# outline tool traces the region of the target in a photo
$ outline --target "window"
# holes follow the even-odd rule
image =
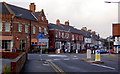
[[[22,32],[22,24],[19,24],[19,32]]]
[[[35,34],[36,28],[37,27],[33,26],[33,34]]]
[[[55,48],[60,49],[61,49],[61,42],[56,42],[55,44]]]
[[[64,33],[62,33],[62,38],[64,38]]]
[[[26,23],[25,28],[25,33],[28,33],[28,25]]]
[[[2,49],[9,50],[11,49],[11,41],[9,40],[2,40]]]
[[[48,29],[44,28],[44,33],[45,35],[48,34],[47,30]]]
[[[39,32],[41,32],[41,27],[39,27]]]
[[[60,31],[59,33],[59,38],[61,38]]]
[[[0,22],[0,31],[2,31],[2,22]]]
[[[8,32],[10,31],[10,23],[6,22],[5,25],[5,31]]]
[[[43,16],[41,17],[42,21],[44,21],[44,17]]]
[[[72,35],[72,40],[74,40],[74,35]]]

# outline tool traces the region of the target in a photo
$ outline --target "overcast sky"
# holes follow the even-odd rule
[[[63,23],[67,20],[69,20],[71,26],[75,26],[76,28],[81,29],[83,27],[87,27],[88,29],[92,29],[92,30],[97,32],[98,35],[99,33],[101,37],[105,38],[111,35],[112,35],[112,23],[117,23],[118,21],[118,6],[117,2],[115,5],[115,3],[109,4],[103,2],[107,0],[0,0],[0,1],[4,1],[11,4],[25,8],[29,9],[29,5],[32,1],[33,2],[36,4],[36,11],[41,11],[41,9],[44,9],[44,11],[49,22],[50,23],[55,23],[56,19],[60,19],[61,23]],[[111,1],[120,1],[118,0],[108,0]]]

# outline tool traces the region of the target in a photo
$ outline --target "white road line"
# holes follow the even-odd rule
[[[94,65],[106,68],[113,69],[114,71],[115,68],[103,65],[95,64],[91,64]]]
[[[47,59],[46,61],[53,61],[51,59]]]
[[[71,60],[69,58],[65,58],[67,59],[63,59],[66,60]]]
[[[75,59],[79,59],[77,58],[72,58]]]
[[[61,60],[59,59],[52,59],[55,60]]]

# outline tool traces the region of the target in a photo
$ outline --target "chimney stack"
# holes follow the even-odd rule
[[[88,32],[92,33],[92,30],[90,29],[89,28]]]
[[[29,8],[33,13],[34,13],[36,9],[36,5],[34,3],[30,3]]]
[[[56,21],[56,25],[60,25],[60,20],[58,18]]]
[[[96,32],[94,31],[92,31],[92,34],[96,34]]]
[[[65,25],[69,26],[69,20],[67,21],[65,21]]]
[[[81,29],[87,31],[87,27],[84,27]]]

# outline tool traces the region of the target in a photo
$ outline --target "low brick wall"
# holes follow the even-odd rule
[[[24,51],[21,55],[16,58],[12,60],[11,65],[11,73],[16,73],[14,72],[19,73],[21,71],[26,61],[26,56],[27,56],[25,52]]]
[[[0,52],[0,53],[2,56],[2,58],[7,58],[11,59],[15,58],[23,53],[21,52]]]

